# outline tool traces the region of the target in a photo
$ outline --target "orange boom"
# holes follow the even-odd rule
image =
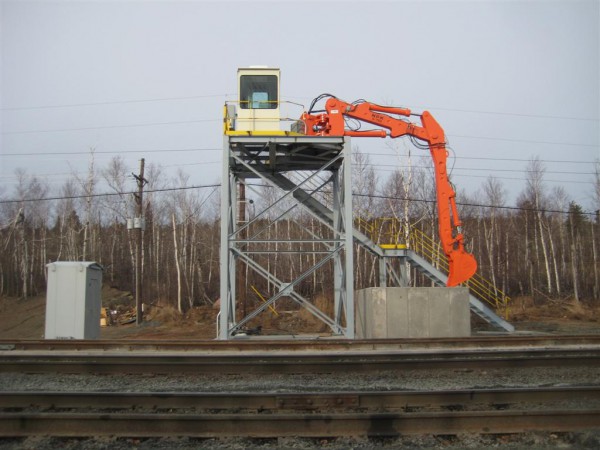
[[[332,136],[385,137],[397,138],[403,136],[410,136],[427,143],[434,163],[435,174],[439,233],[443,249],[449,262],[448,286],[455,286],[470,279],[477,270],[477,262],[473,256],[464,249],[464,237],[461,231],[461,225],[455,201],[456,194],[448,179],[446,160],[448,155],[446,145],[444,131],[430,113],[426,111],[419,115],[411,113],[410,109],[382,106],[364,101],[358,101],[350,104],[328,94],[324,94],[313,101],[310,109],[301,116],[300,123],[303,133],[307,135]],[[364,131],[346,129],[346,117],[369,123],[384,128]],[[325,106],[325,112],[312,115],[311,110],[317,101],[328,96]],[[420,116],[421,124],[414,124],[407,120],[393,116],[414,116]]]

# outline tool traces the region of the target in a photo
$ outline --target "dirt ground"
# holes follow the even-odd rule
[[[103,306],[109,311],[113,311],[111,325],[101,327],[101,339],[212,339],[216,337],[216,319],[219,305],[208,305],[194,308],[181,315],[174,307],[157,305],[146,308],[144,322],[139,326],[135,324],[135,302],[131,294],[106,287],[102,290]],[[558,301],[547,299],[535,301],[528,297],[514,299],[508,313],[508,319],[515,327],[518,332],[527,332],[557,334],[600,334],[600,301],[594,306],[582,302],[578,304],[571,300]],[[43,339],[45,322],[45,296],[38,296],[24,299],[8,298],[0,298],[0,339]],[[306,333],[328,335],[324,325],[305,310],[294,309],[294,305],[280,302],[274,310],[267,310],[251,322],[248,327],[249,331],[265,335]],[[486,332],[487,326],[474,320],[472,326],[474,332]],[[317,299],[316,303],[319,308],[327,310],[325,299]],[[253,310],[250,304],[248,312]]]

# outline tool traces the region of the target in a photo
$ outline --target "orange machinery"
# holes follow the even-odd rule
[[[307,135],[330,136],[381,137],[396,137],[407,136],[426,143],[433,159],[435,172],[439,233],[443,249],[449,263],[449,273],[447,286],[455,286],[468,280],[474,275],[477,269],[477,262],[473,256],[464,249],[464,237],[461,231],[461,225],[455,201],[456,194],[448,178],[446,161],[448,156],[444,131],[430,113],[426,111],[421,114],[413,114],[409,109],[377,105],[363,100],[348,103],[329,94],[324,94],[314,99],[308,112],[303,113],[299,122],[296,126],[297,130]],[[347,117],[383,128],[363,131],[349,129],[346,125]],[[312,112],[316,102],[327,97],[324,111]],[[421,125],[415,124],[401,117],[420,116]]]

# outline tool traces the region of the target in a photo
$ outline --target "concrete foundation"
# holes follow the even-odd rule
[[[389,287],[385,288],[371,288],[355,291],[356,339],[383,338],[417,338],[440,337],[467,337],[471,335],[469,300],[468,288],[406,288]]]

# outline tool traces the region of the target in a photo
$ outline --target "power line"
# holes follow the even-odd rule
[[[504,172],[525,173],[536,173],[539,171],[524,169],[507,169],[485,168],[477,168],[457,167],[455,166],[452,170],[481,171]],[[544,170],[544,173],[553,174],[578,175],[595,175],[595,172],[583,172],[561,171],[548,171]],[[410,165],[397,165],[396,168],[405,168],[428,169],[432,168],[432,166]],[[365,166],[384,167],[389,167],[389,165],[381,164],[373,164],[369,163]]]
[[[88,175],[88,172],[76,172],[66,173],[44,173],[31,175],[40,178],[59,177],[76,176],[81,176]],[[162,165],[158,166],[161,168],[184,167],[202,165],[217,164],[221,164],[223,161],[205,161],[207,162],[190,163],[184,164]],[[10,176],[0,175],[0,180],[6,181],[15,180],[18,178],[15,176]],[[124,172],[128,173],[135,169],[131,168],[127,168]],[[53,183],[61,181],[60,180],[56,181],[52,181]],[[131,177],[131,174],[126,176]],[[50,182],[47,179],[46,182]]]
[[[62,200],[66,200],[88,198],[92,198],[113,196],[134,195],[138,192],[135,191],[131,191],[127,192],[123,192],[105,193],[85,195],[79,195],[56,197],[48,197],[33,199],[23,199],[17,200],[13,199],[7,200],[0,200],[0,204],[26,203],[43,201]],[[145,190],[145,193],[156,193],[174,191],[220,187],[222,185],[221,184],[205,185],[197,185],[185,187],[172,188],[152,189]]]
[[[599,118],[594,118],[570,116],[561,116],[551,115],[533,114],[514,112],[491,111],[481,110],[475,110],[455,108],[438,107],[429,105],[427,106],[406,104],[405,107],[409,108],[412,110],[430,110],[449,111],[465,113],[472,113],[481,114],[498,115],[522,117],[539,118],[546,119],[567,120],[590,121],[598,122]],[[285,96],[285,98],[300,99],[311,101],[313,97],[299,96]],[[385,106],[391,106],[390,104]]]
[[[450,108],[440,108],[431,106],[431,107],[426,108],[431,110],[452,111],[466,113],[486,114],[493,115],[499,115],[521,117],[540,118],[545,119],[566,120],[587,121],[591,121],[598,122],[599,119],[595,118],[576,117],[570,116],[565,116],[543,115],[521,113],[509,112],[498,112],[479,110],[454,109]],[[417,109],[421,107],[416,106]]]
[[[122,104],[142,103],[164,101],[173,101],[193,99],[210,98],[227,97],[232,94],[212,94],[210,95],[189,96],[177,97],[169,97],[145,99],[129,100],[116,101],[96,102],[69,104],[50,105],[38,106],[5,107],[0,108],[0,110],[7,111],[30,110],[43,109],[64,108],[111,105]]]
[[[524,169],[520,170],[516,169],[475,168],[454,167],[451,174],[465,178],[489,178],[490,175],[477,175],[456,173],[455,171],[459,171],[463,170],[470,171],[509,172],[516,173],[535,173],[535,171]],[[398,165],[391,169],[389,165],[366,163],[365,166],[370,166],[377,167],[373,170],[387,172],[393,172],[397,170],[397,168],[408,168],[429,169],[433,168],[430,166],[410,165]],[[596,175],[596,172],[555,171],[548,171],[544,170],[544,174],[585,175]],[[586,184],[591,183],[594,181],[565,180],[558,180],[544,179],[543,181],[558,183],[571,183]],[[529,179],[525,178],[508,177],[494,176],[494,178],[500,179],[526,181]],[[519,160],[523,162],[528,160]]]
[[[126,128],[137,127],[156,126],[171,125],[188,124],[208,122],[221,122],[221,119],[198,119],[200,120],[181,121],[161,122],[137,124],[121,125],[100,126],[92,127],[86,127],[62,129],[42,130],[36,130],[14,131],[3,132],[0,134],[7,135],[27,134],[40,133],[65,132],[76,131],[83,131],[103,129]]]
[[[533,144],[554,145],[574,146],[589,147],[599,147],[599,144],[587,144],[567,142],[538,141],[534,140],[517,139],[505,138],[493,137],[481,136],[459,135],[452,134],[446,136],[461,138],[478,139],[500,141],[510,142],[525,143]]]
[[[543,182],[553,183],[568,184],[591,184],[594,182],[592,181],[566,180],[560,180],[544,179]],[[495,177],[494,178],[504,180],[529,181],[525,178],[507,177]],[[489,178],[489,176],[479,175],[466,175],[456,174],[462,178]]]
[[[175,125],[214,122],[221,122],[223,119],[198,119],[200,120],[180,121],[158,122],[137,124],[119,125],[114,125],[87,127],[41,130],[6,131],[1,133],[3,135],[17,135],[24,134],[47,133],[61,132],[82,131],[105,129],[114,129],[139,127],[156,126]],[[598,148],[599,144],[590,144],[567,142],[557,142],[506,138],[483,136],[461,135],[451,134],[446,136],[452,137],[510,142],[549,145],[557,145],[583,147],[589,147]]]
[[[516,158],[502,158],[484,157],[462,156],[456,155],[452,157],[455,159],[482,160],[498,161],[519,162],[530,162],[532,159]],[[600,163],[600,159],[594,161],[570,160],[553,160],[539,159],[540,162],[545,163],[561,163],[584,164],[591,164]],[[384,153],[361,152],[361,154],[369,155],[382,156],[394,156],[407,157],[410,156],[406,154]],[[421,154],[416,155],[409,155],[411,156],[420,157],[425,156]]]
[[[493,172],[509,172],[513,173],[532,172],[525,170],[501,169],[479,168],[463,168],[455,167],[452,174],[457,177],[466,178],[488,178],[491,176],[499,180],[527,181],[527,178],[499,176],[494,175]],[[431,166],[396,166],[396,168],[387,168],[390,166],[379,164],[365,164],[374,168],[378,172],[394,172],[399,168],[406,168],[410,167],[420,169],[429,169]],[[197,166],[222,163],[220,161],[205,161],[201,162],[160,166],[162,168]],[[544,179],[543,181],[548,183],[577,184],[589,184],[594,181],[571,180],[566,180]],[[60,173],[36,174],[35,176],[42,178],[58,176],[83,175],[87,172],[76,172],[72,173]],[[576,172],[554,171],[545,171],[545,173],[572,175],[595,175],[595,172]],[[482,175],[464,174],[456,171],[462,170],[471,171],[488,171],[493,173],[490,175]],[[0,175],[0,178],[7,182],[11,180],[16,180],[16,176],[6,176]],[[124,153],[122,152],[94,152],[97,153]],[[144,153],[144,151],[135,151],[131,153]],[[87,154],[85,151],[80,154]],[[76,153],[67,153],[71,155]]]
[[[572,212],[567,211],[544,209],[529,208],[517,207],[503,206],[485,205],[472,203],[456,202],[457,205],[464,206],[500,209],[521,211],[546,213],[569,214]],[[437,203],[437,200],[431,200],[408,198],[410,197],[405,198],[381,195],[369,194],[361,194],[353,193],[354,196],[361,197],[406,201],[428,203]],[[595,213],[589,212],[580,212],[583,214],[591,216],[595,216]]]
[[[104,151],[94,150],[94,154],[116,154],[139,153],[186,152],[221,151],[223,147],[211,147],[207,148],[161,149],[133,150],[112,150]],[[76,151],[74,152],[31,152],[9,153],[3,153],[2,156],[52,156],[75,155],[89,155],[91,151]],[[532,159],[516,158],[502,158],[484,157],[462,156],[453,156],[454,159],[479,160],[517,162],[530,162]],[[584,164],[588,165],[593,164],[600,163],[600,159],[595,161],[567,160],[553,160],[539,159],[538,161],[545,163],[580,164]],[[359,153],[367,156],[404,157],[408,157],[409,155],[405,154],[365,152],[360,151]],[[410,155],[418,158],[426,156],[423,154]]]
[[[163,149],[141,150],[118,150],[102,151],[94,150],[93,154],[114,154],[137,153],[152,153],[175,152],[185,152],[208,151],[221,151],[223,148],[188,148],[186,149]],[[17,153],[6,153],[1,156],[52,156],[75,155],[91,155],[90,151],[78,151],[74,152],[39,152]]]
[[[49,197],[33,199],[9,200],[0,200],[0,204],[24,203],[31,202],[91,198],[112,196],[135,195],[137,191],[130,191],[128,192],[122,192],[106,193],[86,195],[79,195],[56,197]],[[570,214],[570,211],[516,207],[487,205],[461,202],[455,202],[460,206],[465,206],[485,208],[491,208],[520,211],[565,214]],[[352,196],[361,197],[394,200],[428,203],[436,203],[436,200],[419,199],[408,197],[398,197],[382,195],[353,193]],[[185,187],[167,188],[148,190],[144,191],[147,193],[155,193],[210,188],[216,188],[221,187],[221,183],[207,185],[197,185]],[[596,213],[582,211],[581,214],[595,216]]]
[[[45,109],[99,106],[125,104],[147,103],[152,102],[188,100],[210,98],[226,98],[235,94],[222,93],[220,94],[212,94],[185,96],[169,97],[163,97],[144,99],[118,100],[112,101],[65,104],[25,106],[2,107],[0,110],[5,111],[34,110]],[[415,105],[407,105],[412,109],[423,109],[481,114],[510,116],[548,119],[565,120],[591,121],[596,122],[600,119],[595,118],[533,114],[524,113],[465,109]],[[284,96],[283,98],[311,100],[313,98],[301,96]]]
[[[478,157],[453,156],[456,159],[463,159],[486,160],[500,161],[519,162],[529,162],[532,160],[530,159],[506,158],[500,158]],[[584,164],[594,164],[600,162],[600,159],[596,161],[585,161],[563,160],[549,160],[539,159],[538,161],[545,163],[561,163]]]
[[[99,126],[43,130],[8,131],[0,133],[1,135],[19,135],[24,134],[47,133],[61,132],[84,131],[107,129],[114,129],[156,126],[176,125],[200,123],[213,122],[221,122],[223,119],[198,119],[200,120],[180,121],[159,122],[136,124]],[[563,142],[542,141],[481,136],[461,135],[454,135],[447,136],[462,138],[490,140],[531,144],[554,145],[558,145],[582,147],[589,147],[598,148],[599,144],[590,144]]]

